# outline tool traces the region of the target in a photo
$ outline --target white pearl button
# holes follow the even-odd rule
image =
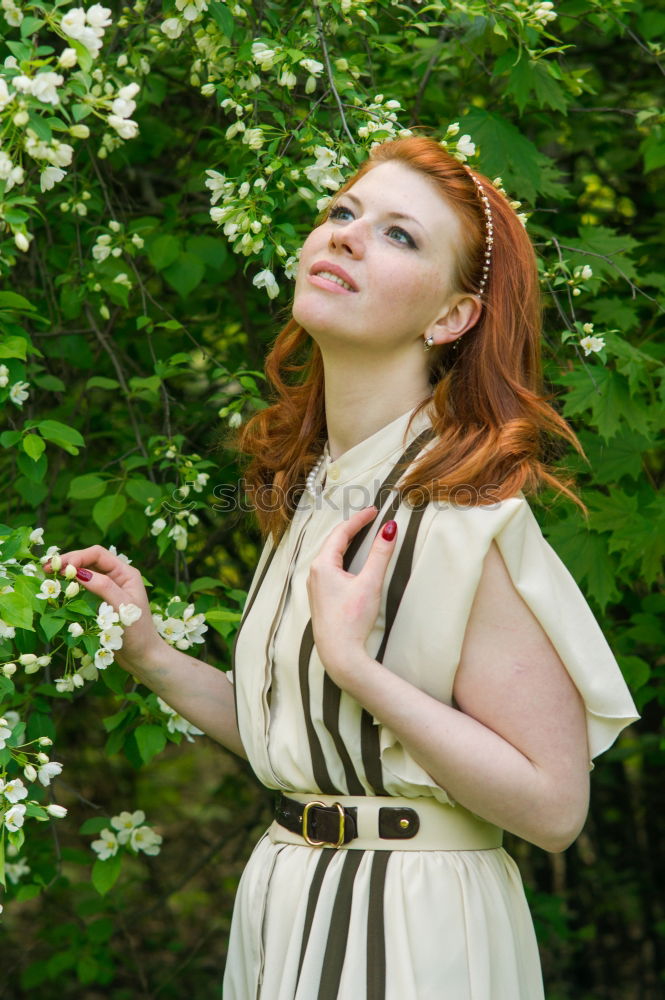
[[[340,474],[339,468],[335,465],[331,465],[327,471],[327,477],[333,481],[338,481]]]

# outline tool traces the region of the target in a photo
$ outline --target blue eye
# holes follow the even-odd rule
[[[398,242],[416,249],[416,243],[408,232],[397,226],[391,226],[387,232],[390,234],[395,234],[399,237]]]
[[[342,217],[345,213],[353,218],[353,214],[351,210],[341,205],[334,205],[330,210],[329,214],[329,218],[337,219]]]

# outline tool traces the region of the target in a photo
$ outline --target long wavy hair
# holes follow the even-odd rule
[[[414,415],[429,405],[436,440],[401,480],[399,490],[406,502],[419,503],[464,494],[466,503],[484,505],[549,486],[583,506],[573,491],[572,477],[555,474],[547,465],[554,441],[563,439],[583,454],[574,432],[544,397],[540,357],[542,308],[535,251],[520,219],[504,194],[483,175],[474,171],[489,199],[493,220],[492,259],[478,321],[458,340],[455,352],[446,344],[429,351],[431,394],[414,409]],[[225,443],[250,457],[244,475],[249,501],[256,513],[262,534],[278,540],[287,528],[309,471],[321,452],[327,437],[324,403],[324,370],[320,349],[304,328],[291,319],[277,336],[264,365],[273,400]],[[368,159],[336,194],[329,205],[378,164],[396,160],[430,178],[460,216],[462,237],[453,278],[454,290],[475,294],[483,272],[485,245],[485,216],[476,185],[466,168],[433,139],[419,136],[384,142],[373,149]]]

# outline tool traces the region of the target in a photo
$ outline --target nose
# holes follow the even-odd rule
[[[342,227],[333,228],[330,233],[329,240],[329,248],[354,258],[359,258],[363,256],[365,247],[365,236],[362,220],[355,219],[355,220],[348,222]]]

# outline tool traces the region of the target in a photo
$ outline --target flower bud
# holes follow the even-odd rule
[[[40,764],[44,764],[49,763],[50,759],[47,754],[41,752],[37,753],[37,759]],[[41,744],[41,739],[40,742]]]
[[[62,565],[62,561],[60,555],[56,553],[52,556],[50,561],[52,570],[56,572],[60,570]]]
[[[1,671],[3,675],[7,678],[11,678],[17,669],[15,662],[9,662],[2,665]]]
[[[14,241],[16,246],[20,251],[24,252],[28,252],[30,246],[29,241],[25,233],[17,232],[14,236]]]
[[[64,594],[65,598],[73,598],[79,593],[80,587],[76,581],[71,581],[65,589]]]
[[[47,813],[55,818],[64,818],[67,814],[67,808],[57,804],[52,803],[48,805],[47,804],[46,809]]]
[[[17,126],[17,127],[21,127],[26,124],[29,120],[29,113],[24,109],[20,109],[22,110],[17,111],[13,118],[13,124]]]
[[[77,574],[77,569],[73,564],[69,563],[64,570],[63,574],[66,579],[71,580],[75,578]]]
[[[71,68],[75,66],[77,62],[77,53],[75,49],[70,47],[63,49],[58,61],[60,66],[64,68]]]
[[[19,656],[19,662],[23,667],[30,666],[36,663],[38,658],[35,654],[30,653],[26,653]]]
[[[43,736],[38,739],[38,745],[43,746],[53,746],[53,741],[49,737]]]
[[[80,623],[76,622],[72,622],[68,627],[68,631],[73,638],[77,638],[82,635],[84,630]]]
[[[90,130],[88,126],[82,123],[78,123],[70,127],[69,131],[71,136],[82,139],[87,139],[90,134]]]
[[[47,654],[37,657],[37,665],[41,667],[48,666],[51,661],[51,656]]]
[[[24,776],[27,781],[32,782],[37,779],[37,771],[32,764],[27,764],[24,768]]]

